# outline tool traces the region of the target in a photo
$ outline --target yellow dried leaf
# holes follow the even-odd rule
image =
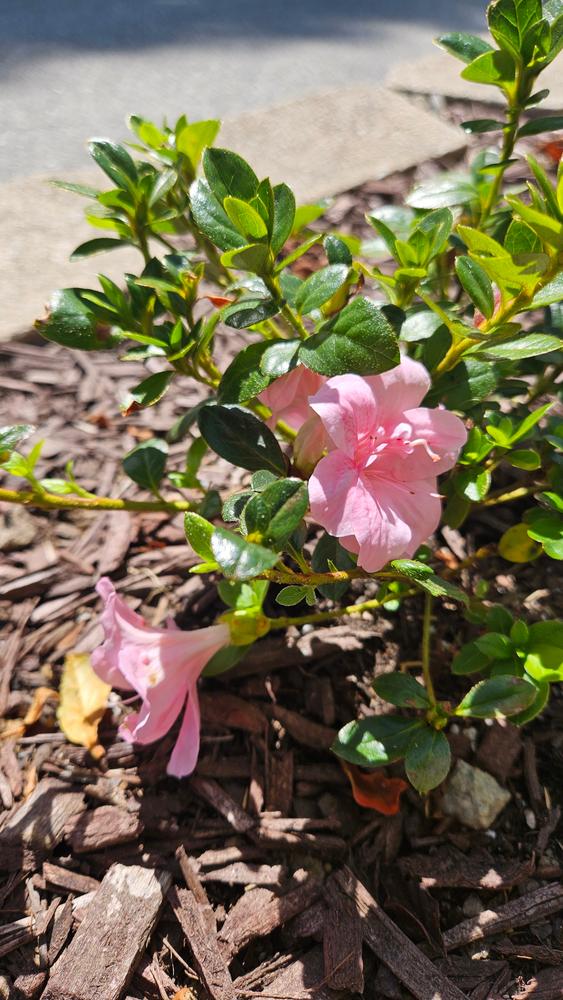
[[[89,654],[69,653],[65,658],[60,687],[60,702],[57,714],[59,725],[66,737],[72,742],[87,747],[96,758],[103,754],[103,748],[97,744],[98,726],[106,708],[107,700],[111,687],[98,677],[91,666]]]
[[[498,549],[500,555],[507,560],[516,563],[524,563],[532,561],[542,554],[542,546],[528,536],[527,527],[525,523],[520,523],[507,529],[502,536],[499,542]]]
[[[58,700],[58,693],[54,690],[47,687],[39,687],[34,692],[32,701],[24,717],[19,719],[7,720],[0,720],[0,739],[18,739],[24,735],[27,727],[32,725],[39,721],[45,703],[49,700]]]

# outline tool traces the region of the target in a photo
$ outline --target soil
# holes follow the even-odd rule
[[[512,799],[489,830],[472,831],[442,813],[442,788],[423,801],[411,788],[402,795],[400,811],[388,816],[355,803],[349,780],[329,748],[337,728],[354,717],[390,710],[372,691],[373,677],[419,657],[420,600],[406,601],[398,611],[268,637],[257,644],[233,673],[202,681],[202,752],[195,776],[178,782],[164,773],[175,733],[156,745],[135,749],[116,737],[126,707],[115,694],[99,728],[100,759],[67,741],[56,725],[56,692],[66,653],[92,651],[101,640],[94,581],[105,574],[152,625],[162,625],[170,614],[183,629],[212,623],[220,607],[214,577],[189,574],[197,559],[186,546],[181,518],[162,514],[44,512],[4,505],[0,510],[0,713],[6,717],[0,739],[0,998],[232,998],[402,998],[561,998],[563,952],[560,819],[563,769],[563,700],[557,691],[543,715],[523,732],[507,724],[460,724],[449,733],[454,756],[489,772],[509,791]],[[31,338],[0,349],[0,424],[35,423],[45,440],[41,476],[58,476],[70,455],[78,482],[99,494],[146,499],[123,475],[118,458],[145,437],[164,433],[200,396],[188,382],[175,384],[158,407],[122,418],[118,404],[147,371],[142,364],[70,351]],[[487,598],[535,620],[562,614],[556,564],[545,558],[521,568],[493,558],[463,570],[463,583],[489,582]],[[414,170],[339,196],[326,214],[332,226],[366,236],[365,211],[402,197],[413,181]],[[437,556],[451,571],[516,519],[519,511],[496,508],[470,519],[462,534],[446,530],[431,542]],[[451,656],[475,631],[453,603],[437,607],[433,640],[435,678],[440,695],[453,698],[465,684],[448,673]],[[224,495],[240,486],[240,474],[223,462],[204,461],[203,479]],[[171,445],[171,467],[181,468],[186,444]],[[313,252],[300,262],[301,274],[320,265]],[[366,595],[365,584],[354,583],[350,600]],[[486,116],[464,104],[463,119]],[[417,170],[418,179],[439,167],[428,163]],[[387,777],[402,775],[396,764]]]

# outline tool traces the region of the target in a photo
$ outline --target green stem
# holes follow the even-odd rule
[[[508,161],[511,157],[514,149],[523,102],[529,94],[523,92],[530,90],[523,77],[520,67],[517,68],[513,95],[510,98],[506,113],[507,123],[505,127],[503,142],[499,161],[503,164],[496,173],[482,211],[479,225],[482,229],[494,210],[499,199],[502,184]]]
[[[159,512],[181,513],[193,510],[193,505],[186,501],[168,501],[164,500],[144,501],[125,500],[118,498],[102,497],[84,498],[64,496],[60,496],[46,492],[18,491],[0,488],[0,501],[34,507],[47,510],[60,510],[79,509],[103,512],[109,510],[126,510],[135,512]]]
[[[540,484],[527,487],[519,487],[506,491],[501,491],[496,493],[492,493],[482,502],[482,506],[486,507],[514,501],[535,494],[546,487]]]
[[[307,330],[299,318],[286,302],[281,308],[281,314],[290,327],[297,333],[300,339],[306,339],[309,335]],[[271,275],[266,275],[261,278],[275,300],[279,302],[282,297],[279,281]]]
[[[432,597],[429,593],[425,594],[423,620],[421,657],[424,680],[427,694],[433,710],[436,706],[437,702],[431,674],[430,657],[430,644],[431,632],[432,610]]]
[[[374,610],[384,606],[386,602],[396,601],[398,595],[388,595],[381,600],[374,599],[357,604],[347,606],[330,611],[315,613],[301,617],[295,617],[285,616],[269,620],[271,629],[283,629],[293,626],[297,627],[308,624],[322,623],[343,616],[360,614],[367,610]],[[413,596],[417,593],[416,589],[401,595],[403,598]]]

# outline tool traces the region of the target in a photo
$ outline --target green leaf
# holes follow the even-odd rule
[[[282,606],[287,607],[292,607],[303,602],[307,597],[312,588],[305,586],[290,585],[283,588],[276,596],[276,602]]]
[[[520,712],[529,707],[535,697],[535,689],[526,681],[510,675],[504,675],[491,678],[477,683],[466,695],[456,708],[454,714],[461,717],[486,718],[503,718]]]
[[[252,497],[245,508],[244,517],[248,535],[257,536],[255,540],[265,544],[275,546],[279,549],[292,534],[307,511],[308,505],[308,493],[306,484],[298,478],[288,478],[275,481],[262,492]]]
[[[526,64],[528,52],[525,44],[526,36],[542,17],[542,5],[541,0],[496,0],[488,6],[487,17],[490,32],[501,49],[507,52],[518,60],[523,56]]]
[[[308,314],[317,309],[331,298],[344,284],[348,278],[349,268],[347,264],[331,264],[312,274],[301,285],[295,297],[296,310],[301,314]]]
[[[301,244],[279,262],[274,269],[274,274],[278,274],[293,263],[309,250],[311,247],[321,239],[321,234],[316,234],[302,244]]]
[[[536,234],[526,223],[516,219],[511,222],[506,234],[504,241],[504,248],[518,261],[518,256],[541,253],[543,249],[541,241]]]
[[[416,581],[433,576],[434,574],[432,568],[425,563],[416,560],[401,559],[393,560],[390,564],[392,569],[403,576]]]
[[[510,443],[513,444],[526,437],[552,407],[554,403],[547,403],[530,413],[520,424],[510,438]]]
[[[211,563],[215,561],[215,557],[211,545],[211,540],[215,526],[195,512],[187,512],[184,516],[184,529],[187,541],[191,547],[202,560]]]
[[[232,645],[221,648],[207,663],[202,673],[203,676],[212,677],[225,673],[239,663],[248,651],[252,643],[248,645]]]
[[[368,300],[359,296],[343,308],[339,314],[324,324],[319,331],[303,343],[299,351],[299,359],[307,368],[329,377],[346,373],[351,371],[360,375],[377,374],[395,367],[401,361],[396,336],[384,313]]]
[[[292,191],[287,185],[282,183],[273,187],[274,205],[274,216],[271,240],[272,251],[276,255],[281,251],[293,229],[296,212],[295,198]]]
[[[248,582],[241,582],[230,580],[221,580],[217,588],[220,596],[224,603],[237,610],[243,610],[260,609],[266,596],[269,585],[269,581],[255,580]]]
[[[338,539],[324,532],[318,541],[313,552],[311,563],[312,568],[315,573],[328,572],[333,567],[339,570],[349,570],[355,568],[355,560],[348,551],[342,547]],[[331,584],[324,584],[316,589],[326,598],[335,601],[340,600],[350,587],[349,581],[342,581]]]
[[[435,574],[432,574],[416,580],[418,586],[429,593],[433,596],[456,601],[462,603],[467,606],[469,602],[467,594],[460,588],[449,581],[443,579]]]
[[[223,309],[222,318],[226,325],[236,329],[246,329],[275,316],[279,312],[280,306],[272,298],[246,297]]]
[[[507,460],[512,466],[529,471],[535,470],[541,467],[541,459],[538,453],[531,449],[518,449],[513,451],[507,456]]]
[[[203,120],[187,124],[179,130],[176,136],[176,149],[187,157],[193,169],[194,173],[200,161],[204,148],[213,144],[220,128],[220,120]]]
[[[406,673],[394,672],[380,675],[375,681],[373,686],[377,694],[384,700],[398,707],[402,707],[426,709],[431,706],[425,688],[413,677]]]
[[[437,45],[441,47],[457,58],[466,63],[472,62],[480,55],[493,49],[489,43],[480,37],[464,32],[454,32],[438,36],[435,40]]]
[[[70,257],[71,261],[79,260],[86,257],[116,249],[122,246],[126,246],[131,245],[131,241],[124,239],[116,239],[108,237],[101,237],[87,241],[75,248]]]
[[[272,378],[276,378],[286,373],[292,368],[294,359],[301,342],[298,340],[287,340],[285,341],[269,342],[261,357],[260,364],[261,371]]]
[[[437,405],[442,402],[449,409],[465,411],[480,402],[492,393],[496,388],[498,379],[494,369],[490,364],[476,359],[469,359],[460,363],[451,371],[442,376],[435,384],[427,398],[426,404],[430,406]]]
[[[489,491],[491,483],[491,475],[489,471],[479,466],[464,468],[454,476],[454,487],[459,497],[474,502],[478,502],[484,499]]]
[[[74,349],[89,350],[110,350],[121,341],[121,334],[112,330],[107,325],[99,323],[93,311],[82,297],[87,290],[76,288],[58,290],[53,294],[50,304],[47,319],[37,321],[36,326],[42,336],[48,340]]]
[[[542,509],[531,510],[526,515],[526,523],[529,537],[541,543],[547,555],[558,560],[563,559],[563,519],[560,514],[554,511],[546,511]]]
[[[218,402],[228,404],[245,402],[260,394],[270,383],[271,377],[260,370],[260,362],[266,349],[270,346],[268,342],[260,342],[249,345],[237,354],[223,375],[218,391]]]
[[[542,132],[556,132],[563,127],[563,115],[549,115],[544,118],[534,118],[518,129],[517,139],[521,139],[526,135],[538,135]]]
[[[256,194],[259,186],[258,178],[247,162],[237,154],[229,150],[214,147],[206,149],[203,155],[203,168],[208,184],[216,199],[222,204],[225,198],[232,196],[249,202]]]
[[[100,193],[99,189],[96,189],[85,185],[56,180],[50,181],[54,187],[92,199],[96,199]]]
[[[237,406],[218,405],[205,407],[199,412],[198,419],[200,432],[211,448],[220,456],[233,464],[251,471],[266,469],[280,475],[285,475],[286,465],[282,451],[274,435],[264,423],[252,414]]]
[[[474,304],[488,320],[494,314],[494,291],[491,282],[486,273],[478,262],[467,256],[456,257],[455,268],[460,282]]]
[[[94,139],[89,143],[88,148],[91,156],[110,179],[119,186],[133,190],[138,180],[137,169],[133,160],[130,155],[124,147],[104,139]]]
[[[541,545],[534,541],[529,537],[527,525],[524,523],[519,523],[506,530],[499,540],[498,548],[499,554],[506,560],[517,563],[525,563],[534,560],[541,554],[542,550]]]
[[[35,431],[35,426],[27,424],[18,424],[0,427],[0,462],[3,462],[15,448]]]
[[[409,313],[401,326],[400,339],[408,343],[416,343],[422,340],[429,339],[443,324],[442,318],[430,310],[424,309],[416,309]]]
[[[138,485],[153,492],[157,492],[164,475],[168,450],[168,445],[164,439],[154,437],[139,444],[123,457],[122,463],[125,473]]]
[[[563,301],[563,272],[561,272],[551,281],[535,294],[531,302],[527,308],[532,309],[544,307]]]
[[[563,344],[560,338],[547,334],[537,334],[531,333],[515,339],[496,344],[494,343],[479,346],[478,350],[472,351],[472,355],[482,358],[495,361],[515,361],[526,358],[539,356],[562,348]]]
[[[543,621],[532,624],[529,629],[530,633],[524,667],[526,671],[534,680],[554,682],[563,680],[563,621],[556,620],[554,621]]]
[[[219,201],[215,198],[206,182],[202,180],[196,180],[190,188],[190,202],[191,212],[195,223],[199,230],[218,247],[225,252],[246,245],[246,240],[234,227]]]
[[[237,249],[229,250],[222,254],[221,259],[221,263],[228,268],[235,268],[241,270],[246,270],[259,275],[263,274],[267,268],[270,252],[268,245],[264,243],[251,243]]]
[[[531,703],[524,711],[511,716],[510,720],[513,725],[524,725],[540,714],[546,706],[549,700],[550,692],[550,686],[548,681],[538,681],[530,679],[530,683],[535,687],[535,695],[534,699]]]
[[[475,640],[464,645],[455,656],[452,662],[451,668],[453,675],[465,675],[479,672],[487,668],[494,659],[489,653],[482,650]]]
[[[214,559],[226,576],[238,580],[246,580],[256,576],[273,567],[278,560],[278,554],[260,545],[249,542],[232,532],[222,528],[216,528],[211,537],[211,543]]]
[[[407,751],[405,758],[405,768],[408,779],[420,794],[424,795],[442,783],[448,775],[451,765],[451,750],[447,739],[444,733],[426,726],[414,737]]]
[[[352,254],[348,246],[343,240],[336,236],[330,234],[325,237],[323,243],[329,264],[344,264],[351,266],[353,262]]]
[[[137,409],[151,406],[160,401],[166,392],[171,380],[176,372],[172,370],[155,373],[149,376],[141,382],[129,392],[121,407],[126,414],[133,412]]]
[[[514,60],[508,53],[503,51],[493,50],[481,54],[468,65],[461,73],[462,78],[472,82],[497,86],[503,88],[514,81],[516,68]]]
[[[482,119],[468,120],[461,123],[461,128],[466,132],[470,134],[480,134],[498,131],[502,130],[505,126],[504,122],[488,118],[486,119]]]
[[[415,187],[405,200],[407,205],[419,209],[436,209],[452,207],[466,204],[477,198],[477,191],[469,175],[452,172],[423,183]]]
[[[374,716],[348,723],[340,730],[331,749],[340,757],[354,764],[365,767],[370,767],[388,764],[404,757],[412,740],[420,731],[424,725],[421,721],[392,715]]]
[[[268,232],[267,227],[261,215],[248,203],[232,196],[227,196],[224,200],[223,206],[230,220],[238,231],[250,241],[259,240],[267,236]]]

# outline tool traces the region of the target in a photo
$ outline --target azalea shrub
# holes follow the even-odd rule
[[[168,772],[181,777],[195,769],[199,746],[198,678],[230,670],[266,632],[367,613],[392,615],[406,601],[420,613],[420,661],[374,680],[375,692],[396,710],[348,722],[332,748],[348,764],[373,768],[404,759],[406,775],[422,794],[441,783],[451,767],[447,728],[451,720],[509,718],[519,726],[542,713],[552,684],[563,679],[563,621],[518,619],[487,598],[487,559],[517,564],[563,558],[563,421],[553,401],[561,371],[563,211],[563,176],[528,155],[526,186],[509,186],[504,172],[520,158],[518,140],[561,128],[563,119],[537,110],[548,93],[537,81],[563,45],[563,0],[495,0],[486,13],[491,40],[459,33],[442,36],[437,43],[464,63],[464,79],[497,87],[506,108],[497,118],[464,122],[467,133],[491,133],[491,145],[477,154],[469,170],[438,174],[410,192],[405,205],[383,207],[366,216],[375,233],[367,242],[324,227],[325,203],[297,206],[289,186],[259,177],[240,155],[216,145],[219,122],[179,120],[171,127],[132,116],[133,141],[123,145],[96,138],[89,151],[112,185],[99,190],[62,184],[89,200],[88,221],[103,233],[75,249],[75,259],[126,245],[139,250],[139,268],[119,285],[101,274],[97,289],[68,288],[55,293],[47,317],[36,324],[46,340],[80,351],[115,351],[123,361],[145,359],[151,370],[122,403],[125,414],[157,405],[173,382],[188,378],[201,386],[200,399],[167,433],[144,441],[123,457],[123,470],[148,496],[130,501],[92,495],[77,483],[70,463],[61,479],[41,479],[39,445],[28,452],[21,445],[30,429],[23,424],[1,430],[0,459],[4,471],[20,479],[19,489],[2,488],[0,498],[47,508],[158,510],[184,514],[186,539],[200,561],[191,572],[213,575],[223,609],[214,625],[185,632],[173,625],[151,629],[106,579],[98,582],[105,639],[91,661],[103,681],[140,697],[140,708],[127,716],[120,733],[126,740],[151,744],[182,719]],[[511,504],[513,524],[487,547],[445,564],[436,554],[443,526],[460,531],[484,508]],[[450,664],[466,693],[454,701],[436,696],[432,625],[443,601],[467,620]],[[213,484],[213,454],[241,469],[237,492],[221,496]],[[315,246],[325,257],[305,281],[296,273],[295,262]],[[186,439],[184,468],[168,469],[168,444]]]

